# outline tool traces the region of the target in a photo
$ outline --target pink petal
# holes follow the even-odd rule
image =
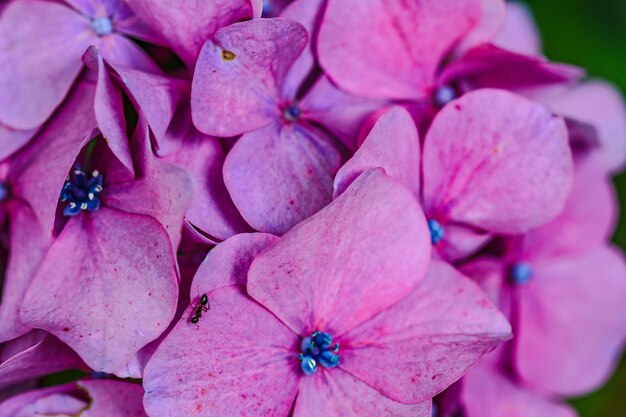
[[[12,182],[14,193],[27,202],[35,213],[47,234],[50,235],[53,228],[58,199],[66,177],[81,149],[84,144],[93,137],[92,133],[97,124],[93,110],[94,90],[93,85],[82,82],[76,85],[60,111],[52,118],[38,134],[29,146],[25,148],[11,159]]]
[[[33,138],[37,132],[38,128],[23,130],[18,130],[14,129],[9,126],[0,123],[0,160],[6,159],[28,143]]]
[[[209,39],[221,28],[233,23],[260,15],[259,11],[253,12],[253,8],[258,9],[257,0],[213,0],[209,2],[202,0],[179,0],[173,1],[167,0],[127,0],[128,4],[133,8],[137,15],[143,19],[149,24],[169,42],[171,46],[187,64],[193,65],[205,40]]]
[[[427,401],[417,404],[404,404],[395,402],[351,375],[338,369],[334,369],[315,376],[302,378],[293,417],[302,417],[332,416],[351,417],[431,417],[431,402]]]
[[[380,117],[361,146],[352,158],[342,166],[335,177],[334,192],[335,197],[340,194],[361,174],[371,168],[383,168],[388,176],[397,180],[408,188],[418,199],[420,190],[420,143],[416,126],[408,112],[400,107],[393,107]]]
[[[532,280],[521,290],[519,328],[516,340],[516,369],[525,383],[539,391],[569,396],[576,396],[594,390],[604,384],[614,370],[626,338],[626,321],[623,314],[623,305],[626,298],[626,263],[621,252],[613,248],[606,247],[575,256],[534,262]]]
[[[287,416],[296,395],[299,379],[297,337],[268,311],[247,297],[236,287],[231,286],[218,289],[209,294],[210,311],[204,314],[197,328],[184,317],[160,346],[146,367],[143,382],[146,393],[144,403],[147,413],[153,417],[205,416],[209,413],[220,417]]]
[[[364,322],[407,295],[423,279],[430,255],[430,238],[422,211],[414,197],[401,185],[383,174],[381,170],[365,172],[346,192],[318,213],[289,232],[278,242],[255,259],[248,274],[248,293],[300,335],[305,335],[317,330],[327,331],[334,335],[340,334]]]
[[[137,368],[135,356],[138,350],[162,333],[174,315],[177,300],[176,271],[170,243],[163,227],[151,217],[126,213],[103,207],[94,213],[83,214],[70,220],[50,249],[27,293],[21,311],[21,319],[29,325],[47,330],[76,350],[91,368],[122,376],[141,377],[141,370]]]
[[[224,240],[237,233],[249,230],[249,228],[237,210],[232,201],[225,186],[222,175],[222,170],[224,159],[224,152],[217,139],[206,136],[191,126],[185,135],[177,136],[184,146],[180,147],[179,151],[166,157],[166,161],[187,170],[193,180],[193,197],[185,216],[186,221],[196,228],[214,238]]]
[[[58,416],[70,416],[79,414],[88,405],[87,401],[78,398],[79,393],[74,384],[68,384],[60,385],[34,390],[20,394],[9,399],[0,404],[0,417],[26,417],[47,415]]]
[[[303,98],[300,104],[304,117],[320,123],[335,135],[351,150],[355,150],[357,146],[357,140],[364,124],[372,114],[386,106],[386,101],[361,97],[349,94],[338,88],[327,76],[322,75],[311,88]]]
[[[435,71],[452,46],[473,28],[478,22],[481,11],[481,0],[443,0],[434,2],[393,0],[335,0],[329,1],[321,26],[318,41],[318,51],[321,64],[333,80],[350,92],[370,97],[401,99],[416,99],[423,98],[434,81]]]
[[[82,380],[76,384],[80,387],[87,391],[90,399],[90,406],[81,414],[81,417],[147,417],[143,407],[142,400],[144,391],[141,385],[134,383],[116,380]]]
[[[503,0],[481,0],[481,7],[482,13],[478,23],[464,38],[461,43],[456,49],[461,51],[465,51],[483,43],[489,43],[501,32],[504,26],[507,14],[507,3]]]
[[[293,124],[285,126],[272,125],[243,135],[227,155],[223,169],[224,181],[232,199],[244,219],[256,230],[276,234],[284,233],[297,223],[311,216],[331,201],[333,177],[338,168],[340,156],[327,137],[320,131],[307,126]]]
[[[540,55],[541,51],[541,41],[539,32],[530,10],[526,5],[516,2],[509,2],[506,4],[507,10],[505,26],[494,41],[494,44],[500,47],[514,52],[531,55]]]
[[[260,19],[234,24],[218,31],[212,41],[206,41],[198,59],[192,85],[192,116],[194,123],[199,130],[209,135],[220,136],[233,136],[266,126],[281,117],[280,102],[280,90],[288,71],[305,47],[308,39],[306,28],[295,22],[276,18],[274,19]]]
[[[89,44],[97,39],[88,20],[61,3],[36,0],[12,1],[4,10],[0,19],[0,54],[4,62],[13,64],[0,66],[0,122],[16,129],[31,129],[37,127],[47,120],[66,95],[82,67],[81,56]]]
[[[104,58],[108,62],[114,65],[147,72],[157,73],[161,72],[159,68],[145,51],[139,47],[136,43],[125,37],[113,33],[102,38],[99,47]]]
[[[191,299],[193,300],[200,297],[202,293],[208,292],[222,287],[235,285],[246,286],[248,271],[255,256],[277,241],[277,237],[269,234],[261,233],[242,233],[234,236],[219,244],[211,250],[196,272],[191,288]]]
[[[549,221],[561,211],[571,187],[573,164],[564,123],[541,105],[505,91],[485,89],[469,93],[448,105],[437,115],[426,137],[423,151],[424,203],[430,217],[453,220],[498,233],[520,233]]]
[[[4,388],[20,382],[41,377],[50,374],[70,369],[87,369],[79,356],[67,346],[51,335],[39,330],[35,330],[3,345],[0,367],[0,387]],[[14,349],[18,350],[8,357],[4,356]]]
[[[50,237],[41,226],[30,208],[14,201],[10,210],[9,230],[10,239],[8,264],[3,278],[2,295],[0,306],[0,341],[4,342],[24,334],[29,331],[30,327],[23,324],[19,318],[19,311],[23,302],[24,296],[32,279],[43,259],[50,244]]]
[[[564,403],[559,403],[516,385],[501,373],[487,366],[479,365],[463,377],[462,401],[466,417],[577,417],[575,411],[569,406]]]
[[[440,76],[439,83],[444,84],[462,83],[468,89],[490,88],[521,89],[541,85],[563,83],[570,83],[581,78],[585,74],[582,69],[570,65],[549,63],[545,58],[515,53],[492,45],[482,45],[469,50],[466,54],[446,67]]]
[[[433,259],[426,277],[412,293],[397,304],[338,338],[341,348],[341,362],[340,367],[392,399],[404,403],[415,403],[428,400],[457,380],[484,355],[498,344],[511,337],[511,329],[509,323],[491,303],[478,287],[448,264]]]

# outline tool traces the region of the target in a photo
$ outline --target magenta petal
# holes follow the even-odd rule
[[[62,3],[36,0],[11,2],[4,10],[0,19],[0,55],[5,63],[13,64],[0,66],[0,121],[16,129],[32,129],[42,124],[53,112],[66,95],[82,67],[81,56],[89,44],[95,37],[88,20]]]
[[[516,2],[508,2],[506,6],[507,7],[506,24],[493,43],[500,47],[514,52],[531,55],[539,55],[541,52],[541,41],[539,32],[529,9],[527,5]]]
[[[486,353],[511,336],[511,328],[508,322],[478,287],[448,264],[433,260],[425,279],[408,297],[337,339],[342,347],[340,367],[392,399],[405,403],[415,403],[428,400],[457,380]]]
[[[144,391],[141,385],[124,381],[114,380],[83,380],[77,383],[77,385],[87,391],[90,399],[90,405],[84,412],[79,414],[82,417],[147,417],[143,407],[142,400]]]
[[[38,128],[23,130],[16,130],[7,125],[0,123],[0,160],[4,160],[13,154],[29,142],[34,137],[37,132]]]
[[[127,0],[128,4],[134,9],[138,16],[142,18],[167,40],[171,46],[181,57],[187,63],[193,65],[205,40],[211,37],[219,29],[232,23],[254,17],[253,7],[258,10],[257,0],[212,0],[208,2],[201,0]]]
[[[462,402],[466,417],[573,417],[577,415],[572,408],[564,403],[559,403],[543,397],[531,391],[516,385],[501,373],[490,367],[481,364],[465,375],[462,381]]]
[[[203,294],[225,286],[239,285],[246,286],[248,271],[255,256],[279,239],[275,236],[263,233],[246,233],[236,235],[219,244],[211,250],[196,272],[191,288],[191,300],[197,299]]]
[[[394,107],[386,112],[379,118],[371,131],[361,146],[352,158],[342,166],[335,177],[334,192],[335,196],[342,193],[360,174],[371,168],[383,168],[386,174],[402,183],[419,198],[420,180],[420,143],[416,126],[408,112],[400,107]]]
[[[103,207],[93,214],[83,214],[69,221],[49,251],[26,295],[21,312],[21,319],[29,325],[47,330],[76,350],[91,368],[123,376],[141,377],[141,370],[137,368],[135,355],[139,349],[160,335],[173,317],[177,301],[176,269],[171,246],[164,228],[151,217],[126,213]]]
[[[11,159],[11,170],[14,192],[22,199],[27,201],[46,231],[50,235],[53,228],[55,213],[60,193],[67,175],[84,144],[93,137],[92,133],[97,124],[93,110],[94,90],[94,85],[80,82],[76,85],[65,103],[60,110],[44,127],[29,146],[25,148]]]
[[[572,182],[573,164],[564,122],[541,105],[505,91],[484,89],[469,93],[446,106],[436,117],[426,137],[423,151],[424,203],[429,216],[465,223],[493,232],[510,234],[524,232],[552,219],[562,210]]]
[[[339,197],[318,213],[289,232],[278,242],[254,260],[248,275],[248,293],[299,334],[307,334],[318,329],[337,335],[353,328],[401,299],[418,284],[423,277],[430,257],[430,238],[422,211],[414,197],[401,185],[383,174],[381,170],[367,172],[358,179]]]
[[[234,24],[218,31],[213,40],[205,43],[197,62],[192,87],[191,101],[193,122],[199,130],[209,135],[220,136],[233,136],[264,127],[280,117],[280,90],[289,69],[306,46],[308,36],[305,28],[298,23],[284,19],[260,19]]]
[[[533,262],[533,277],[526,287],[521,289],[519,327],[516,339],[516,369],[525,383],[540,391],[570,396],[580,395],[595,389],[604,384],[613,371],[626,339],[626,324],[624,320],[623,307],[626,296],[626,264],[623,254],[616,249],[606,247],[573,257],[559,258]],[[565,346],[568,354],[562,354]]]
[[[309,217],[331,201],[333,176],[339,165],[339,154],[322,132],[306,126],[294,125],[282,126],[272,125],[266,128],[243,135],[227,155],[223,169],[225,184],[236,206],[247,223],[257,230],[279,235],[285,232],[297,223]]]
[[[140,48],[136,43],[125,37],[114,33],[103,38],[99,45],[103,58],[108,62],[114,65],[132,69],[155,73],[161,72],[159,68],[145,51]]]
[[[8,265],[3,278],[2,296],[0,306],[0,343],[12,339],[29,331],[30,327],[23,324],[19,318],[19,311],[23,302],[24,296],[32,279],[43,259],[50,244],[49,236],[39,223],[37,219],[30,209],[18,203],[14,203],[10,213],[9,223],[10,233],[10,243]]]
[[[183,146],[174,154],[167,156],[164,160],[187,170],[193,180],[193,196],[185,217],[186,221],[194,227],[213,238],[224,240],[236,234],[250,229],[241,216],[234,205],[229,195],[223,180],[222,173],[224,158],[224,153],[218,140],[200,133],[192,127],[183,137],[178,137]]]
[[[332,370],[327,373],[313,377],[302,378],[293,417],[307,417],[330,416],[353,417],[431,417],[431,401],[427,401],[417,404],[404,404],[393,401],[376,390],[349,374],[340,370]]]
[[[401,99],[416,99],[423,98],[434,81],[435,71],[450,48],[478,22],[481,11],[480,0],[442,0],[433,2],[396,0],[337,0],[329,2],[322,22],[318,39],[318,52],[321,65],[335,82],[352,93],[371,97]]]
[[[143,402],[150,417],[178,417],[182,415],[190,417],[213,415],[225,417],[258,416],[287,416],[297,392],[299,379],[297,337],[268,311],[243,294],[239,288],[231,286],[218,289],[209,294],[210,311],[201,318],[197,328],[185,317],[167,337],[146,366],[143,383],[146,393]]]
[[[472,49],[456,61],[447,66],[439,78],[439,84],[452,84],[459,82],[471,89],[488,88],[519,89],[547,84],[564,83],[576,81],[584,75],[584,71],[579,68],[568,65],[551,63],[542,57],[519,54],[491,45],[482,45]]]
[[[22,417],[45,416],[72,416],[81,414],[81,412],[88,404],[87,400],[78,399],[78,392],[74,383],[60,385],[29,391],[13,397],[5,401],[0,404],[0,417]]]
[[[85,369],[86,367],[80,357],[66,345],[53,336],[42,331],[36,330],[3,345],[0,358],[0,387],[4,388],[10,385],[30,379],[35,379],[50,374],[70,369]],[[6,359],[5,354],[15,348],[19,350]]]

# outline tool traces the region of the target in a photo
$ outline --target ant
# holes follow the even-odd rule
[[[198,330],[199,328],[198,323],[200,318],[202,317],[202,312],[207,312],[210,308],[208,301],[208,297],[206,293],[200,297],[199,303],[191,307],[194,311],[194,315],[190,318],[190,322],[196,326]]]

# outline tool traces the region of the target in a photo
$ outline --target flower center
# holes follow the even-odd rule
[[[263,6],[262,13],[263,17],[265,17],[269,14],[273,12],[272,11],[273,8],[270,0],[263,0]]]
[[[61,192],[60,201],[67,203],[63,213],[66,216],[73,216],[78,214],[82,211],[94,211],[100,208],[100,203],[99,195],[102,191],[103,177],[98,171],[93,171],[89,178],[84,171],[76,166],[71,172],[66,181]]]
[[[110,34],[113,30],[113,23],[109,17],[99,17],[92,20],[92,27],[98,36],[104,36]]]
[[[301,342],[301,353],[299,357],[301,368],[305,375],[311,375],[316,372],[319,364],[327,368],[332,368],[339,365],[339,354],[338,356],[339,347],[338,343],[333,344],[331,335],[327,333],[316,331],[309,337],[303,338]]]
[[[7,183],[3,182],[0,181],[0,203],[2,203],[6,201],[10,198],[10,189]]]
[[[528,283],[532,277],[533,273],[532,268],[529,264],[522,262],[518,262],[510,266],[509,272],[509,279],[512,284],[520,286]]]
[[[455,88],[449,85],[442,85],[437,88],[433,94],[432,101],[435,107],[439,108],[443,108],[444,106],[458,97],[458,93]]]
[[[445,231],[442,225],[435,219],[428,220],[428,225],[431,237],[431,243],[434,245],[438,244],[443,238],[445,234]]]
[[[292,103],[292,104],[285,108],[283,114],[286,121],[292,122],[296,120],[300,117],[301,113],[301,109],[299,107],[296,103]]]

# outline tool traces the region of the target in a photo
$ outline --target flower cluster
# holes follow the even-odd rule
[[[545,60],[527,9],[498,0],[10,0],[0,4],[0,196],[2,288],[0,307],[0,416],[70,415],[119,417],[242,416],[570,417],[576,414],[563,400],[598,388],[609,378],[626,339],[626,261],[610,242],[618,212],[611,176],[626,166],[626,111],[619,95],[608,83],[586,79],[581,69]],[[78,370],[80,376],[62,384],[42,384],[42,377],[68,370]]]

